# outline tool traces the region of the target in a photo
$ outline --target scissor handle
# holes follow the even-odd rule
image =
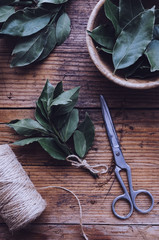
[[[145,214],[151,211],[154,205],[154,200],[152,195],[149,191],[145,190],[140,190],[134,191],[134,189],[131,193],[131,196],[134,207],[137,211],[144,214],[145,212]],[[146,195],[150,198],[151,202],[151,204],[149,208],[144,210],[140,208],[136,205],[136,197],[139,195],[142,194]]]
[[[131,170],[129,166],[129,165],[126,164],[125,170],[127,171],[127,174],[129,186],[130,196],[123,181],[121,175],[120,177],[120,172],[122,169],[117,166],[115,168],[115,172],[119,182],[124,192],[124,194],[120,195],[113,200],[112,206],[112,210],[115,216],[121,219],[126,219],[130,217],[133,211],[133,207],[139,212],[145,214],[143,213],[147,213],[152,210],[154,204],[154,200],[153,197],[149,191],[145,190],[141,190],[135,191],[133,190],[131,174]],[[130,206],[130,210],[129,212],[126,216],[122,216],[117,213],[115,209],[116,202],[120,200],[124,200],[128,202]],[[151,204],[149,208],[145,210],[142,209],[137,206],[136,201],[136,197],[140,194],[148,195],[148,196],[151,200]]]
[[[124,193],[124,194],[118,196],[113,200],[112,205],[112,210],[115,216],[119,218],[120,219],[124,220],[127,219],[132,215],[133,211],[133,204],[131,199],[128,193]],[[120,200],[123,200],[129,203],[130,207],[130,209],[129,213],[125,216],[119,215],[116,211],[115,207],[116,203]]]

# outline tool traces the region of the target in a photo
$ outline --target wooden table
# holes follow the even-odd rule
[[[41,148],[38,144],[29,145],[24,147],[10,145],[29,176],[37,188],[52,185],[66,187],[75,193],[80,199],[83,210],[83,218],[84,228],[90,240],[106,240],[127,239],[125,240],[159,239],[159,125],[159,88],[141,91],[123,88],[112,83],[103,77],[96,68],[90,58],[87,49],[85,39],[87,22],[90,14],[98,0],[71,0],[67,7],[72,23],[72,29],[70,37],[62,46],[58,47],[45,61],[40,64],[24,68],[9,68],[11,49],[7,41],[1,40],[0,49],[0,131],[0,144],[6,143],[11,144],[20,137],[4,123],[17,119],[34,117],[35,103],[47,79],[55,86],[62,79],[65,90],[81,85],[79,100],[77,106],[80,110],[81,117],[83,117],[85,111],[88,111],[95,125],[95,139],[93,147],[85,159],[91,164],[95,164],[106,163],[109,167],[109,172],[105,175],[96,180],[85,170],[73,168],[64,161],[56,161],[50,157]],[[78,240],[82,239],[79,224],[79,209],[76,201],[73,196],[59,189],[39,190],[42,195],[47,201],[47,207],[44,213],[34,222],[27,229],[13,235],[8,230],[5,224],[1,220],[0,229],[0,240],[56,240],[60,239],[73,240]],[[123,221],[118,219],[112,214],[111,207],[112,199],[122,192],[114,174],[113,163],[113,157],[105,130],[101,114],[99,99],[100,94],[104,94],[110,108],[122,146],[123,153],[132,170],[133,185],[136,190],[140,188],[147,189],[153,194],[155,203],[153,209],[149,214],[143,215],[134,211],[133,215],[127,220]],[[124,204],[119,207],[124,210]]]

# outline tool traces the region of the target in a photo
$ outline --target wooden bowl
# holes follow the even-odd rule
[[[107,60],[101,56],[103,55],[99,53],[91,37],[86,32],[86,41],[88,50],[91,58],[94,63],[98,69],[106,78],[115,83],[125,87],[136,89],[145,89],[154,88],[159,86],[159,76],[145,79],[135,79],[129,78],[131,79],[126,79],[123,77],[117,74],[113,75],[113,65],[109,58]],[[105,19],[104,14],[104,4],[105,0],[100,0],[96,5],[91,14],[87,25],[87,30],[91,31],[100,24],[101,24],[103,19]],[[152,1],[151,4],[153,4]]]

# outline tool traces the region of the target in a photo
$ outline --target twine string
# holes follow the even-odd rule
[[[46,206],[46,202],[37,191],[35,187],[21,165],[18,161],[14,153],[8,144],[0,145],[0,215],[8,226],[10,231],[15,231],[25,227],[27,225],[38,217],[44,210]]]
[[[69,155],[66,159],[66,161],[71,163],[72,166],[79,168],[83,168],[88,170],[93,176],[98,177],[103,174],[107,173],[108,169],[108,166],[106,164],[102,164],[90,165],[85,159],[81,159],[76,155]],[[99,170],[98,169],[98,168],[103,168]]]
[[[79,208],[80,220],[80,226],[82,234],[82,236],[85,240],[89,240],[86,234],[85,233],[83,225],[83,220],[82,207],[79,199],[76,194],[72,191],[64,187],[58,186],[45,186],[47,187],[42,187],[38,189],[47,189],[52,188],[61,189],[68,192],[74,196],[78,203]]]
[[[6,144],[4,145],[0,145],[0,215],[6,223],[11,231],[14,231],[23,228],[38,217],[44,210],[46,206],[46,202],[37,191],[35,187],[19,162],[16,157],[10,146]],[[75,155],[70,155],[65,159],[69,162],[74,166],[78,168],[84,168],[88,170],[95,176],[106,173],[108,169],[107,165],[101,164],[89,165],[85,159],[83,160]],[[79,208],[80,224],[82,236],[85,240],[89,240],[85,233],[83,224],[82,207],[79,199],[76,194],[72,191],[64,187],[58,186],[47,186],[39,189],[59,188],[68,192],[74,196],[78,203]],[[99,171],[98,168],[103,168]]]

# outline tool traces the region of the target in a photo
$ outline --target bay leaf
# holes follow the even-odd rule
[[[108,49],[103,47],[102,47],[99,49],[106,53],[111,54],[112,54],[113,50]]]
[[[45,27],[49,22],[51,18],[52,15],[50,11],[46,10],[43,8],[24,8],[24,10],[20,10],[11,15],[3,25],[0,32],[2,34],[8,35],[15,36],[23,37],[31,35],[39,31]]]
[[[46,58],[51,52],[55,47],[57,42],[56,39],[56,29],[53,23],[52,25],[48,25],[44,34],[45,39],[44,46],[43,50],[41,54],[37,60],[38,61],[40,61]]]
[[[73,137],[75,150],[77,154],[80,158],[83,158],[85,156],[86,152],[86,140],[84,135],[81,131],[77,130],[74,132],[74,133]]]
[[[2,23],[6,21],[14,12],[15,14],[15,10],[14,7],[10,6],[0,6],[0,23]]]
[[[43,117],[43,118],[47,120],[48,117],[47,114],[46,110],[44,109],[44,105],[42,101],[40,100],[42,99],[39,99],[36,104],[36,111],[39,111],[40,113]],[[36,114],[35,115],[36,117]]]
[[[56,36],[57,44],[60,45],[67,39],[69,35],[71,30],[70,26],[71,22],[70,24],[70,19],[67,13],[63,13],[58,19],[56,26]]]
[[[143,56],[141,57],[132,65],[125,69],[124,70],[124,74],[126,78],[128,78],[132,76],[132,75],[136,73],[140,67],[144,62]]]
[[[151,67],[151,72],[154,72],[159,70],[159,54],[157,54],[159,51],[159,40],[152,40],[148,46],[145,52],[145,54],[147,57]]]
[[[43,31],[41,31],[35,34],[24,38],[20,38],[12,52],[13,57],[11,61],[11,67],[19,67],[26,66],[36,61],[42,53],[44,49],[45,36]]]
[[[51,132],[52,132],[52,129],[50,125],[49,120],[44,117],[40,109],[40,108],[37,107],[35,113],[35,117],[37,121],[38,121],[41,126],[42,126],[47,130]]]
[[[57,85],[56,85],[53,98],[55,99],[56,98],[62,93],[63,93],[63,84],[61,80],[60,83],[59,81]]]
[[[140,13],[144,11],[144,8],[140,0],[120,0],[119,3],[119,21],[121,28],[125,27],[130,21]]]
[[[48,112],[50,108],[50,104],[53,99],[54,94],[54,90],[55,90],[53,86],[49,81],[50,80],[47,80],[40,96],[37,102],[37,105],[40,109],[43,115],[47,120],[48,116]]]
[[[31,136],[35,134],[41,133],[44,134],[48,134],[48,133],[37,121],[30,119],[24,119],[20,120],[16,120],[12,121],[7,125],[12,128],[20,135],[27,136]]]
[[[114,33],[110,28],[108,25],[101,25],[92,30],[92,32],[88,31],[87,31],[89,35],[93,38],[95,42],[104,47],[108,49],[111,49],[112,51],[115,41],[115,37]]]
[[[68,120],[69,118],[70,113],[68,113],[62,116],[63,117],[59,116],[56,116],[56,118],[51,119],[55,127],[60,131],[61,128],[62,130],[62,128]]]
[[[0,6],[5,5],[10,5],[14,3],[16,1],[14,0],[0,0]]]
[[[131,21],[126,26],[121,32],[117,39],[113,49],[113,55],[112,55],[115,71],[118,69],[122,69],[127,67],[133,64],[144,52],[147,46],[150,42],[152,38],[155,17],[154,14],[154,8],[151,9],[147,10],[146,10],[142,13],[141,13]]]
[[[60,135],[61,135],[63,141],[65,142],[69,141],[68,140],[72,135],[77,128],[77,127],[79,120],[79,114],[77,109],[73,109],[71,113],[70,113],[68,118],[64,125],[60,131]]]
[[[15,145],[22,146],[30,144],[34,142],[39,142],[37,141],[44,139],[41,137],[35,137],[33,138],[27,138],[19,141],[15,141],[13,144]]]
[[[153,35],[153,39],[158,40],[159,40],[159,24],[157,24],[154,26]]]
[[[88,151],[92,146],[94,140],[95,132],[94,126],[87,112],[85,115],[85,118],[83,122],[79,125],[78,130],[83,133],[86,140],[86,154]]]
[[[120,33],[121,29],[120,30],[119,19],[119,7],[112,3],[111,0],[106,0],[104,4],[104,11],[106,16],[112,23],[114,27],[116,34],[117,36]]]
[[[78,99],[79,91],[80,87],[76,87],[70,90],[66,91],[65,91],[57,97],[59,98],[57,99],[61,99],[62,102],[62,99],[65,99],[66,102],[66,99],[70,100],[70,102],[64,105],[64,104],[59,105],[55,106],[54,106],[52,102],[52,104],[51,113],[50,113],[54,118],[58,116],[64,115],[70,112],[71,112],[75,105]]]
[[[159,9],[156,9],[155,12],[155,24],[159,24]]]
[[[39,0],[38,4],[47,3],[57,4],[61,4],[66,2],[69,0]]]
[[[60,143],[57,139],[51,138],[43,138],[38,141],[42,148],[52,157],[58,160],[65,160],[68,155],[70,155],[70,153],[66,145]]]

